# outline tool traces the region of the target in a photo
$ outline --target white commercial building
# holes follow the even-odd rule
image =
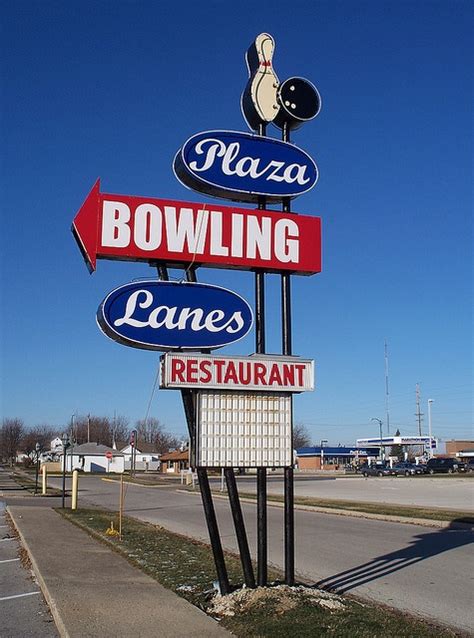
[[[66,471],[69,472],[76,469],[84,472],[113,473],[124,473],[124,455],[121,453],[107,446],[95,443],[86,443],[81,445],[75,445],[68,448],[66,452]],[[61,469],[64,470],[64,455],[61,451]]]

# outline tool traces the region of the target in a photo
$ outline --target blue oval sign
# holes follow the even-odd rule
[[[107,336],[121,344],[144,349],[165,351],[172,350],[197,350],[218,348],[232,343],[244,337],[252,327],[253,319],[252,309],[242,297],[227,289],[207,284],[167,282],[154,280],[146,280],[125,284],[112,291],[101,304],[97,313],[97,320],[100,328]]]
[[[308,191],[316,184],[318,177],[318,169],[312,158],[305,152],[292,144],[267,137],[258,136],[247,133],[217,130],[198,133],[189,139],[178,152],[174,160],[173,167],[178,180],[191,189],[214,196],[242,202],[257,202],[259,196],[265,196],[269,202],[280,202],[286,198],[293,198]]]

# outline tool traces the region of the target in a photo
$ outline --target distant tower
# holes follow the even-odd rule
[[[418,433],[421,438],[422,435],[422,421],[423,413],[421,413],[420,408],[420,386],[418,382],[416,385],[416,413],[415,415],[417,419],[418,425]]]
[[[388,354],[388,348],[386,340],[384,343],[385,368],[385,401],[386,415],[387,435],[390,435],[390,425],[389,404],[389,380],[388,373],[389,375]]]

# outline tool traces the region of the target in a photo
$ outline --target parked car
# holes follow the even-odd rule
[[[465,465],[465,471],[468,472],[474,472],[474,458],[468,460]]]
[[[424,474],[426,470],[424,466],[423,466],[408,462],[398,462],[392,466],[392,471],[397,475],[403,475],[408,476],[418,474]]]
[[[454,458],[431,458],[426,465],[427,473],[431,474],[438,473],[446,473],[463,472],[465,468],[463,463],[461,463],[458,459]]]
[[[395,474],[390,466],[383,464],[377,463],[372,465],[366,464],[362,465],[359,469],[359,472],[363,474],[364,477],[373,476],[389,476]]]

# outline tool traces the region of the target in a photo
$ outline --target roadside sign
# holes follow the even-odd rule
[[[239,295],[225,288],[208,284],[160,281],[156,280],[140,280],[120,286],[109,294],[98,309],[97,320],[100,328],[106,336],[124,345],[143,349],[164,351],[178,349],[197,350],[218,348],[235,342],[243,338],[251,329],[253,322],[253,312],[248,303]]]
[[[276,392],[295,392],[310,391],[314,389],[314,361],[294,356],[263,355],[239,356],[217,356],[180,353],[169,353],[161,357],[161,369],[160,388],[182,388],[221,389],[247,391],[254,390]]]
[[[72,230],[90,272],[96,270],[96,259],[105,259],[154,262],[161,261],[182,265],[192,263],[198,266],[248,270],[261,269],[268,272],[290,272],[294,274],[309,275],[321,272],[321,219],[317,217],[265,210],[245,209],[217,204],[206,204],[151,198],[100,193],[100,180],[98,180],[74,218]]]
[[[246,55],[249,77],[241,102],[243,115],[255,134],[221,130],[204,131],[189,138],[175,156],[173,167],[178,180],[187,187],[209,195],[257,206],[253,208],[101,193],[98,179],[73,220],[72,231],[90,272],[95,271],[97,259],[146,262],[158,269],[159,280],[132,282],[110,292],[99,308],[97,318],[100,328],[109,337],[122,344],[152,350],[171,350],[162,359],[161,388],[195,389],[181,393],[192,446],[192,464],[196,467],[221,593],[226,594],[230,589],[218,528],[216,524],[206,468],[224,468],[246,586],[256,586],[234,473],[234,467],[257,468],[257,543],[258,585],[267,583],[266,468],[282,467],[285,472],[285,583],[294,585],[293,451],[292,446],[293,412],[292,393],[314,389],[314,361],[292,357],[290,275],[312,275],[321,271],[321,218],[290,212],[290,200],[312,189],[318,180],[318,169],[313,159],[290,141],[290,131],[318,115],[322,101],[316,88],[304,78],[293,77],[280,84],[272,63],[274,39],[265,32],[256,37]],[[260,354],[247,357],[217,357],[207,353],[214,348],[233,343],[249,332],[254,316],[247,302],[231,291],[196,283],[196,269],[200,266],[251,271],[255,273],[256,349]],[[265,355],[265,273],[281,274],[282,355]],[[188,284],[169,282],[168,267],[185,268]],[[282,130],[282,141],[266,137],[266,125],[271,122]],[[133,452],[131,473],[135,473],[137,430],[133,431],[130,441]],[[266,210],[266,205],[282,204],[282,211]],[[109,468],[113,453],[109,450],[105,455]],[[234,297],[228,306],[221,295]],[[214,289],[209,300],[203,290]],[[166,294],[178,290],[178,298]],[[181,351],[200,350],[200,355]]]
[[[258,203],[259,197],[265,196],[268,202],[280,203],[286,198],[293,198],[310,190],[316,184],[318,177],[318,169],[313,159],[305,152],[293,144],[268,137],[233,131],[217,130],[198,133],[191,137],[177,153],[173,166],[176,176],[181,183],[191,189],[217,197],[221,197],[235,201]]]

